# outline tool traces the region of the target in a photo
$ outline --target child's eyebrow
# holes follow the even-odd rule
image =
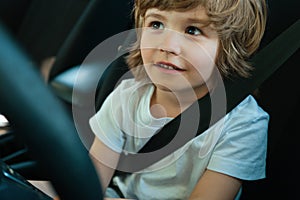
[[[146,13],[145,19],[152,17],[153,18],[161,19],[162,20],[166,18],[164,16],[157,13],[151,12],[147,14]]]
[[[189,23],[195,24],[199,24],[208,25],[210,23],[209,19],[205,19],[193,18],[189,18],[185,20]]]
[[[188,18],[184,20],[188,23],[195,24],[200,24],[204,26],[206,26],[210,24],[210,22],[208,18]],[[149,18],[153,18],[161,20],[165,20],[166,18],[162,15],[158,13],[154,12],[150,12],[145,15],[145,19]]]

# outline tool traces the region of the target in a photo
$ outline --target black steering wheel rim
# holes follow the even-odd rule
[[[72,120],[61,103],[55,96],[44,82],[37,70],[37,68],[15,40],[8,32],[2,24],[0,24],[0,92],[1,96],[0,101],[0,111],[5,114],[16,131],[24,140],[29,149],[37,160],[39,164],[49,176],[52,183],[59,195],[61,199],[103,199],[101,186],[97,174],[85,148],[81,142]]]

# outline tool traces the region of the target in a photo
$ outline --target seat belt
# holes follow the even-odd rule
[[[132,173],[142,170],[160,160],[184,145],[184,144],[205,131],[209,126],[211,115],[211,104],[209,95],[206,95],[205,97],[197,101],[180,115],[167,124],[145,144],[141,150],[136,154],[124,152],[121,154],[117,170]],[[256,53],[252,60],[253,65],[256,66],[250,78],[238,78],[224,81],[224,83],[227,99],[227,104],[226,113],[230,112],[235,107],[246,97],[250,94],[257,88],[291,56],[299,49],[300,45],[299,34],[300,36],[300,20],[298,20],[260,51]],[[190,119],[190,123],[198,123],[198,129],[196,133],[182,132],[178,132],[178,128],[182,117],[187,117]],[[201,111],[200,120],[195,121],[192,115],[194,109],[198,109]],[[215,122],[225,116],[224,115],[217,118]]]

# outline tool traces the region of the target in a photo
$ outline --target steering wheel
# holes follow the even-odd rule
[[[0,24],[0,92],[1,96],[0,101],[0,110],[8,119],[16,131],[23,139],[43,170],[48,174],[53,185],[61,199],[103,199],[101,185],[96,172],[88,155],[87,151],[81,142],[76,130],[74,124],[67,113],[66,109],[43,81],[36,67],[13,38],[9,34],[3,25]]]

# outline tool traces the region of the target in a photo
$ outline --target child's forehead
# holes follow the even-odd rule
[[[202,6],[198,6],[198,7],[191,9],[187,10],[163,10],[156,8],[150,8],[146,10],[145,17],[146,18],[150,16],[172,16],[172,15],[176,16],[180,16],[193,19],[200,19],[203,21],[209,21],[209,18],[206,12],[206,9]]]

